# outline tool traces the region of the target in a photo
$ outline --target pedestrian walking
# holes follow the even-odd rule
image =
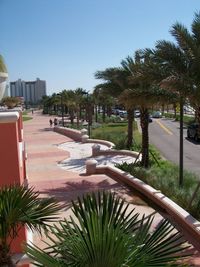
[[[52,127],[53,122],[51,118],[49,121],[50,127]]]
[[[54,126],[57,126],[58,124],[58,119],[56,117],[54,120]]]

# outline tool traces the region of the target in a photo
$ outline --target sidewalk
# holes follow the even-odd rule
[[[129,202],[133,202],[133,199],[140,202],[140,199],[136,196],[128,189],[107,176],[105,175],[93,175],[89,176],[81,174],[76,171],[63,169],[59,166],[59,162],[70,157],[69,151],[65,151],[58,147],[60,144],[73,141],[69,138],[53,131],[49,126],[49,122],[50,116],[42,115],[39,111],[34,113],[33,119],[24,123],[24,137],[26,144],[26,151],[28,156],[27,165],[27,173],[30,186],[34,186],[35,189],[40,192],[41,196],[49,196],[54,197],[61,202],[68,204],[74,199],[83,194],[89,192],[101,190],[110,190],[115,191]],[[148,215],[154,211],[153,209],[147,206],[138,206],[131,204],[131,207],[135,207],[137,212]],[[41,241],[39,237],[34,237],[34,243],[42,247]],[[66,210],[60,215],[63,217],[68,217],[70,213],[70,210]],[[156,213],[155,224],[161,219],[160,215]],[[199,267],[200,265],[194,265]]]
[[[116,189],[123,188],[119,184],[110,178],[104,175],[81,176],[77,171],[73,171],[65,170],[59,166],[59,162],[70,157],[69,152],[61,149],[58,146],[63,143],[74,141],[71,139],[53,131],[53,129],[49,128],[49,116],[41,116],[39,112],[34,114],[33,119],[24,123],[24,137],[26,144],[26,149],[28,157],[27,164],[27,173],[30,186],[34,186],[36,190],[40,191],[40,193],[58,197],[58,199],[65,199],[65,201],[69,201],[79,195],[85,192],[89,192],[93,190],[107,189],[118,188]]]

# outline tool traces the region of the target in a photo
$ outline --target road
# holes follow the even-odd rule
[[[153,122],[149,124],[149,129],[150,143],[154,144],[165,158],[175,163],[179,164],[179,123],[172,120],[161,118],[163,119],[153,119]],[[187,131],[184,127],[184,169],[194,172],[200,176],[200,144],[186,138]]]

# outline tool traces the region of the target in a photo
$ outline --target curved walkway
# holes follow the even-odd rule
[[[70,152],[66,150],[61,149],[69,143],[69,147],[74,145],[76,142],[69,138],[53,131],[49,126],[49,122],[50,116],[42,115],[39,111],[34,113],[33,119],[24,123],[24,137],[26,144],[26,150],[28,158],[27,161],[27,174],[30,185],[35,187],[41,194],[48,196],[55,196],[58,200],[68,202],[77,197],[78,195],[95,190],[114,190],[121,194],[130,202],[132,202],[132,198],[137,199],[137,197],[125,187],[118,183],[114,180],[105,175],[92,175],[88,176],[79,172],[76,168],[77,165],[83,164],[83,159],[79,153],[76,166],[70,166],[66,169],[61,166],[61,162],[71,161]],[[139,212],[148,214],[154,211],[149,207],[143,206],[139,208]],[[83,152],[84,156],[91,153],[87,151]]]
[[[135,207],[137,212],[148,215],[154,211],[153,209],[147,206],[141,206],[141,202],[139,198],[133,194],[130,190],[105,175],[94,175],[88,176],[81,174],[73,168],[63,169],[58,163],[71,157],[69,151],[59,148],[60,145],[68,142],[74,141],[69,138],[53,131],[49,126],[49,116],[43,115],[38,111],[33,115],[33,119],[24,123],[24,137],[26,144],[26,151],[28,156],[27,165],[27,172],[30,185],[40,192],[41,196],[55,196],[59,201],[67,203],[86,192],[101,190],[112,190],[123,196],[130,204],[134,200],[134,202],[139,201],[140,205],[130,205]],[[34,235],[34,242],[42,248],[40,237]],[[67,217],[69,214],[69,210],[65,210],[61,215],[63,217]],[[162,217],[157,213],[155,219],[155,225]],[[198,260],[195,259],[196,263],[195,267],[200,265],[197,264]]]
[[[65,170],[72,170],[75,172],[84,173],[86,169],[85,164],[86,160],[90,159],[91,157],[97,160],[98,164],[108,165],[112,165],[121,164],[124,162],[131,163],[135,161],[135,158],[129,156],[121,155],[101,155],[94,157],[92,157],[92,147],[95,143],[82,143],[73,141],[71,142],[67,142],[62,144],[58,146],[60,148],[70,153],[70,157],[60,162],[59,165],[61,167]],[[100,145],[102,151],[103,150],[107,150],[109,148],[108,147],[104,145]]]

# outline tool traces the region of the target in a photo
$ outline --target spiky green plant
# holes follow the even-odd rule
[[[12,241],[18,236],[18,233],[22,226],[26,225],[29,229],[37,231],[41,233],[42,229],[47,227],[49,223],[53,221],[58,220],[57,214],[61,207],[53,198],[41,199],[38,198],[39,194],[38,192],[34,192],[33,188],[26,189],[24,186],[15,185],[11,186],[0,188],[0,267],[7,263],[11,262],[11,254],[10,249]]]
[[[49,237],[51,244],[44,250],[27,244],[26,252],[30,258],[32,258],[37,266],[54,267],[68,266],[85,267],[126,267],[133,266],[137,267],[160,266],[175,266],[179,266],[174,262],[180,257],[179,253],[184,249],[182,246],[184,242],[180,233],[174,230],[170,223],[166,220],[161,223],[157,229],[152,231],[152,225],[153,217],[144,218],[139,219],[139,214],[135,213],[134,209],[130,209],[129,205],[123,200],[114,194],[104,192],[97,194],[87,195],[80,199],[79,197],[77,202],[72,202],[73,217],[68,220],[66,219],[57,226],[50,227],[50,233]]]

